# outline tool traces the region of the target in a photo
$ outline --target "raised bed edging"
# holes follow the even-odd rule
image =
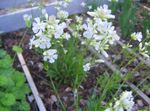
[[[4,15],[0,15],[0,32],[3,33],[9,32],[16,31],[20,29],[25,28],[25,23],[23,17],[24,14],[29,14],[33,16],[33,17],[37,17],[40,16],[41,12],[39,8],[38,7],[34,7],[32,8],[28,8],[16,11],[16,12],[9,13]],[[86,9],[81,6],[81,3],[87,1],[85,0],[73,0],[70,4],[66,10],[67,12],[68,10],[69,14],[71,14],[82,13],[86,11]],[[52,4],[47,4],[45,7],[46,10],[49,15],[56,15],[56,10]],[[108,1],[106,0],[101,0],[101,3],[104,4],[108,4]],[[22,1],[26,1],[28,0],[24,0]],[[10,0],[5,0],[8,1]],[[16,0],[18,1],[19,1],[19,0]],[[0,2],[1,4],[1,0]],[[17,2],[19,3],[21,2]],[[21,1],[23,0],[20,0]]]
[[[8,8],[13,7],[14,7],[24,4],[31,3],[34,2],[32,3],[37,2],[43,2],[41,1],[45,2],[49,2],[52,0],[0,0],[0,9]]]

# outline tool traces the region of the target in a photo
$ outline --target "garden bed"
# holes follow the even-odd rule
[[[115,97],[120,95],[122,91],[127,90],[132,90],[135,103],[133,107],[133,111],[138,111],[140,110],[145,111],[149,111],[150,101],[150,85],[149,87],[150,79],[150,69],[149,60],[146,64],[146,59],[142,56],[137,54],[130,48],[131,52],[125,49],[122,52],[122,46],[116,42],[116,45],[111,47],[107,52],[109,56],[108,58],[101,56],[97,55],[99,54],[93,54],[92,50],[89,50],[86,56],[90,56],[96,59],[95,55],[100,59],[100,58],[104,60],[104,62],[94,64],[87,73],[85,79],[82,81],[77,90],[73,89],[72,85],[67,83],[61,83],[59,80],[51,79],[44,68],[42,55],[38,55],[40,54],[34,51],[36,50],[30,49],[29,43],[31,38],[33,34],[31,30],[25,29],[19,31],[3,34],[1,36],[1,43],[2,43],[1,47],[7,51],[11,56],[14,60],[14,65],[13,63],[14,68],[22,72],[23,72],[22,67],[16,55],[12,49],[14,45],[18,45],[22,47],[23,51],[22,54],[26,62],[26,64],[32,76],[40,96],[43,101],[47,111],[63,111],[65,106],[66,111],[75,111],[80,110],[87,111],[91,111],[92,107],[99,107],[99,105],[105,106],[114,95]],[[39,111],[37,104],[34,99],[28,99],[33,97],[34,98],[32,94],[27,98],[31,106],[31,111]],[[102,89],[105,89],[106,84],[106,90],[108,86],[110,89],[110,93],[101,102],[96,98],[103,96]],[[126,44],[130,43],[130,38],[121,38],[121,43]],[[76,105],[75,97],[78,97],[77,106]],[[138,42],[133,42],[133,45],[136,46]],[[140,30],[141,26],[136,29]],[[117,26],[119,23],[115,21]],[[118,73],[121,76],[117,76]],[[106,79],[107,77],[107,81],[103,81]],[[84,17],[88,15],[83,15]],[[79,96],[74,96],[77,94]]]
[[[47,73],[43,70],[42,61],[42,57],[40,56],[32,50],[29,49],[29,45],[28,44],[31,37],[31,33],[28,33],[24,38],[22,43],[23,51],[23,55],[34,80],[40,94],[40,96],[45,104],[47,111],[51,111],[51,109],[58,111],[59,110],[61,111],[58,100],[56,101],[52,100],[56,97],[57,97],[51,85],[50,86],[49,77],[45,74]],[[98,64],[93,67],[88,74],[86,79],[81,85],[80,91],[79,93],[82,98],[80,102],[81,107],[83,107],[87,104],[88,100],[88,98],[94,93],[92,92],[96,90],[97,96],[101,94],[99,92],[100,88],[99,87],[95,87],[96,85],[96,78],[102,75],[106,72],[111,73],[109,74],[113,73],[106,65],[102,63],[103,64]],[[3,45],[2,47],[13,57],[14,57],[14,53],[12,50],[13,45],[17,45],[21,42],[22,36],[25,31],[26,30],[22,30],[22,31],[15,32],[6,34],[2,36],[2,41]],[[75,108],[70,104],[74,102],[73,97],[73,92],[70,86],[66,84],[61,84],[58,89],[58,93],[60,97],[63,101],[66,106],[68,111],[71,111]],[[145,75],[147,75],[150,73],[149,66],[143,66],[141,67],[135,71],[134,78],[130,81],[136,85],[137,87],[140,83],[140,88],[149,84],[150,80],[150,79],[144,80],[145,79]],[[142,109],[148,107],[147,103],[144,101],[137,95],[135,102],[136,101],[137,102],[135,106],[135,109]],[[117,47],[113,47],[111,51],[110,49],[109,55],[111,55],[111,59],[113,60],[115,55],[113,55],[119,53],[119,46],[115,46]],[[17,56],[16,56],[14,64],[14,66],[17,70],[22,71],[22,68],[20,63],[18,60]],[[136,60],[125,70],[122,68],[122,73],[127,73],[126,71],[128,70],[132,70],[137,64],[136,65],[137,60]],[[32,109],[30,111],[34,111],[38,110],[38,109],[34,100],[33,100],[31,104]],[[141,89],[142,91],[146,93],[149,98],[150,94],[149,89],[145,88],[147,89]],[[122,57],[118,58],[116,64],[120,63],[122,59]],[[130,89],[130,86],[126,88]]]

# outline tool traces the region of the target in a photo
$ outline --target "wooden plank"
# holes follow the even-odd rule
[[[4,33],[6,32],[10,32],[15,31],[20,29],[25,28],[25,23],[23,19],[23,15],[26,14],[30,14],[34,17],[36,17],[40,16],[41,13],[39,12],[41,12],[39,8],[37,7],[32,7],[34,8],[29,8],[25,9],[10,13],[3,15],[0,16],[0,31]],[[71,2],[70,4],[66,10],[70,13],[68,14],[73,14],[78,13],[85,12],[85,10],[80,4],[84,1],[82,0],[73,0],[72,4]],[[47,4],[45,8],[49,15],[56,15],[56,10],[53,6],[52,4]]]
[[[32,78],[32,77],[26,64],[22,54],[20,53],[17,54],[17,55],[20,62],[25,75],[29,85],[33,94],[36,101],[37,105],[39,109],[39,111],[46,111],[46,109],[43,102],[40,97],[37,89]]]
[[[149,96],[144,96],[146,95],[133,84],[129,82],[126,82],[133,90],[137,92],[137,94],[142,96],[143,100],[146,101],[147,104],[150,105],[150,98],[147,97]]]

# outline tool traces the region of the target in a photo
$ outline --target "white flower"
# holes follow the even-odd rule
[[[54,63],[57,58],[58,58],[57,51],[56,49],[50,49],[48,50],[43,53],[44,57],[44,61],[48,61],[50,63]]]
[[[131,34],[131,38],[134,40],[139,40],[137,41],[141,42],[143,37],[141,32],[135,32]]]
[[[94,29],[92,25],[89,23],[83,25],[83,29],[85,29],[84,33],[83,34],[84,37],[90,39],[91,39],[94,33]]]
[[[32,19],[32,15],[24,14],[23,17],[26,22],[26,20],[29,21]]]
[[[150,46],[150,42],[145,42],[144,44],[140,43],[139,46],[139,50],[140,54],[144,56],[145,58],[149,58],[150,57],[148,51],[148,47]]]
[[[64,36],[65,39],[68,40],[71,38],[70,34],[69,33],[65,33]]]
[[[62,23],[56,26],[56,32],[54,33],[54,37],[57,39],[61,37],[61,36],[64,32],[64,30],[67,26],[65,22]]]
[[[30,41],[30,50],[34,44],[35,47],[38,47],[42,49],[50,48],[51,46],[51,44],[50,39],[43,35],[39,36],[41,37],[34,38],[36,37],[34,35],[33,37]]]
[[[42,9],[42,13],[47,20],[48,18],[48,14],[46,10],[47,9]]]
[[[115,18],[115,16],[111,14],[111,10],[108,9],[108,5],[105,5],[104,3],[104,5],[97,8],[98,9],[93,12],[87,12],[89,15],[95,18],[101,18],[103,20],[112,19],[110,18]]]
[[[34,35],[30,40],[29,47],[29,49],[32,49],[33,45],[34,45],[35,37]]]
[[[83,1],[81,4],[82,7],[85,7],[86,5],[85,1],[84,3]]]
[[[128,111],[132,111],[134,105],[133,96],[131,91],[125,91],[120,95],[120,99],[118,101],[117,99],[114,105],[115,106],[111,106],[104,111],[124,111],[124,110]]]
[[[131,111],[134,105],[133,96],[131,91],[126,91],[122,93],[120,97],[120,102],[122,105],[122,107],[128,111]]]
[[[92,9],[92,5],[91,5],[87,7],[89,8],[87,9],[91,10]]]
[[[109,56],[105,50],[102,50],[101,52],[107,59]]]
[[[26,15],[23,15],[24,20],[27,27],[30,28],[32,24],[31,22],[32,16],[33,15],[29,15],[25,14]]]
[[[102,59],[98,59],[94,61],[97,63],[102,63],[106,62]]]
[[[91,63],[90,65],[90,63],[86,63],[88,64],[83,65],[83,70],[86,72],[90,70]]]
[[[41,18],[35,18],[35,23],[34,21],[32,29],[33,31],[37,36],[42,35],[43,32],[45,31],[46,23],[44,23],[44,22],[39,19]]]
[[[68,18],[69,14],[68,12],[61,10],[57,12],[57,17],[60,19],[64,20]]]
[[[108,108],[103,111],[114,111],[110,108]]]

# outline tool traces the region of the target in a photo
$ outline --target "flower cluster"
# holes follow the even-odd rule
[[[150,42],[146,42],[142,43],[142,39],[143,37],[142,32],[135,32],[131,34],[131,38],[132,40],[136,40],[139,41],[139,53],[145,57],[145,58],[149,59],[150,56],[149,55],[148,49],[150,46]],[[149,36],[149,31],[147,31],[147,35]],[[148,38],[148,37],[147,36],[147,38]]]
[[[88,14],[94,18],[90,19],[87,19],[85,24],[83,24],[83,30],[84,28],[83,37],[87,38],[85,39],[89,41],[90,41],[90,45],[94,47],[97,51],[102,53],[105,57],[108,57],[108,55],[106,51],[109,47],[111,45],[115,43],[115,41],[119,40],[120,38],[117,34],[115,30],[115,28],[112,24],[112,23],[107,21],[110,20],[108,19],[115,18],[115,16],[111,14],[111,10],[109,10],[107,5],[103,5],[103,6],[97,8],[97,10],[93,12],[88,12]]]
[[[141,42],[143,37],[141,32],[135,32],[131,34],[131,38],[134,40],[139,40],[137,41]]]
[[[93,12],[88,12],[89,15],[95,18],[101,18],[103,20],[107,20],[113,18],[111,19],[115,18],[115,16],[111,14],[111,10],[109,8],[108,10],[108,5],[105,5],[104,3],[104,5],[97,8],[98,9]]]
[[[134,104],[133,98],[134,99],[131,91],[124,91],[120,96],[119,100],[116,100],[114,105],[110,104],[110,107],[105,110],[106,111],[126,111],[124,110],[128,111],[132,111]]]
[[[143,45],[142,41],[139,45],[139,50],[140,54],[144,56],[145,58],[149,59],[150,58],[149,54],[148,49],[150,46],[150,42],[145,42]]]
[[[35,18],[33,23],[32,26],[33,26],[32,29],[34,33],[34,35],[32,39],[30,41],[30,49],[34,48],[33,47],[33,46],[37,48],[41,49],[45,52],[43,52],[44,57],[44,61],[48,61],[50,63],[54,63],[57,58],[57,50],[55,49],[53,49],[53,44],[55,44],[55,42],[58,42],[63,39],[68,40],[72,36],[69,33],[64,31],[65,27],[66,29],[68,25],[67,21],[64,20],[67,19],[69,14],[66,12],[61,10],[57,12],[57,17],[53,16],[47,16],[48,14],[44,11],[43,13],[45,17],[45,19],[43,20],[40,18]]]
[[[63,10],[58,10],[57,15],[55,16],[48,16],[48,15],[45,10],[42,10],[42,14],[43,14],[45,18],[44,20],[40,18],[39,17],[34,19],[32,30],[33,30],[34,34],[33,38],[30,41],[30,48],[33,48],[33,46],[42,50],[43,52],[44,57],[44,61],[47,61],[51,63],[55,62],[55,61],[58,57],[58,52],[56,47],[60,46],[63,47],[63,45],[62,41],[64,40],[68,40],[71,38],[70,31],[74,27],[71,27],[72,25],[71,19],[69,19],[69,13]],[[72,35],[76,37],[79,35],[83,36],[83,42],[87,45],[94,46],[95,50],[102,54],[106,57],[108,57],[106,50],[110,48],[108,47],[116,42],[115,41],[119,40],[119,37],[116,32],[114,27],[111,22],[107,21],[110,19],[115,18],[115,16],[111,14],[111,10],[109,10],[107,5],[104,5],[99,7],[93,12],[88,12],[88,13],[91,17],[87,19],[85,24],[83,17],[76,16],[76,20],[77,22],[75,26],[77,30],[72,32]],[[85,64],[87,65],[83,66],[84,71],[88,71],[90,68],[90,64]],[[61,4],[67,3],[67,4],[71,2],[70,0],[60,1]]]

